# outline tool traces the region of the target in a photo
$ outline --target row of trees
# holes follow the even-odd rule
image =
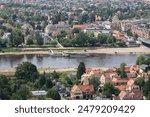
[[[100,46],[104,44],[108,44],[113,45],[117,42],[116,41],[115,37],[103,34],[99,34],[98,37],[96,37],[92,34],[88,34],[83,32],[79,32],[81,33],[78,33],[74,39],[67,39],[69,38],[61,39],[60,41],[63,46],[70,47],[93,47]]]

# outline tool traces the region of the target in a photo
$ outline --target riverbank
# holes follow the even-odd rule
[[[74,68],[54,68],[56,69],[52,68],[38,68],[39,73],[41,74],[45,72],[46,73],[51,73],[55,70],[57,72],[61,72],[59,73],[64,72],[74,72],[78,69]],[[16,72],[15,68],[11,68],[3,69],[1,67],[0,72],[0,74],[8,76],[14,76],[15,74],[15,70]]]
[[[54,71],[59,72],[57,73],[70,72],[76,72],[77,70],[77,68],[38,68],[39,73],[41,74],[45,72],[46,73],[52,73]],[[14,76],[15,74],[15,70],[16,72],[15,68],[2,69],[1,67],[0,72],[0,74],[8,76]],[[100,69],[104,70],[104,71],[108,69],[109,68],[97,67],[90,67],[93,69]]]
[[[62,49],[56,48],[54,49],[53,47],[54,52],[68,52],[83,53],[87,53],[92,55],[105,54],[150,54],[150,48],[143,46],[139,46],[141,47],[124,48],[82,48],[84,49],[80,48],[68,48]],[[35,47],[34,50],[29,48],[23,51],[17,52],[6,52],[2,53],[1,51],[0,55],[16,55],[31,54],[44,54],[48,55],[49,53],[49,49],[45,50],[43,50],[39,48],[36,49]]]
[[[99,48],[95,50],[87,50],[87,52],[85,53],[94,54],[150,54],[150,48],[144,46],[140,46],[140,47],[125,48]]]

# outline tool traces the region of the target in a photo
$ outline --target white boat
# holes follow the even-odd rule
[[[51,50],[52,51],[48,54],[51,56],[58,57],[68,57],[70,55],[66,53],[55,53]]]

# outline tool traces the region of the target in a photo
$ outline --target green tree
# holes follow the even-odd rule
[[[32,39],[28,39],[27,41],[27,45],[32,45],[33,44],[33,40]]]
[[[145,63],[145,57],[141,55],[141,56],[138,57],[136,61],[137,66],[138,65],[141,65]]]
[[[13,94],[12,99],[17,100],[25,100],[30,99],[28,98],[32,95],[31,94],[29,90],[26,86],[22,85],[24,86],[22,86]]]
[[[107,43],[109,44],[113,44],[116,43],[116,38],[112,36],[109,36],[107,39]]]
[[[45,83],[46,87],[47,88],[52,88],[53,87],[53,83],[52,83],[51,79],[47,78],[46,81],[46,85]]]
[[[80,47],[84,47],[89,45],[87,44],[89,39],[90,39],[89,35],[87,33],[81,32],[79,33],[78,33],[75,39],[76,41],[76,45]]]
[[[65,30],[61,30],[60,33],[60,37],[63,38],[67,35],[66,31]]]
[[[77,69],[77,79],[81,79],[81,77],[86,71],[85,65],[84,62],[80,62],[80,63]]]
[[[12,30],[12,32],[10,40],[12,46],[17,46],[23,43],[24,42],[24,38],[23,34],[22,34],[20,29],[16,28]]]
[[[127,74],[125,70],[126,63],[121,63],[120,66],[120,77],[123,78],[127,78]]]
[[[39,81],[39,86],[40,88],[44,86],[46,82],[46,78],[45,75],[41,74],[43,75],[40,75],[39,79],[38,83]]]
[[[104,86],[103,91],[103,95],[104,95],[108,98],[112,98],[112,94],[117,95],[121,92],[111,84],[110,83],[106,83]]]
[[[88,22],[89,18],[88,14],[86,13],[82,14],[81,14],[79,18],[80,21],[79,21],[81,24],[86,23]]]
[[[145,96],[150,99],[149,97],[150,95],[150,76],[149,79],[145,84],[143,88],[143,90],[144,96]]]
[[[58,80],[59,78],[59,74],[54,70],[52,74],[52,78]]]
[[[52,99],[55,100],[61,100],[61,96],[60,95],[56,90],[52,88],[53,89],[48,90],[47,97]]]
[[[135,84],[139,86],[140,90],[142,89],[142,88],[145,84],[145,82],[143,78],[139,77],[135,79]]]
[[[72,82],[71,78],[69,78],[66,74],[62,74],[60,78],[59,79],[59,80],[61,83],[66,85],[66,86],[70,85],[71,87],[73,83]]]
[[[55,40],[51,40],[50,44],[53,46],[56,46],[57,45],[57,41]]]
[[[39,75],[38,70],[37,72],[37,67],[31,63],[29,62],[23,62],[23,63],[18,65],[16,68],[16,70],[15,75],[17,79],[20,79],[28,81],[35,81],[35,79],[38,79]]]
[[[79,33],[81,31],[77,28],[74,28],[72,31],[73,35],[75,33]]]
[[[104,34],[98,34],[98,35],[97,39],[100,45],[105,44],[107,43],[107,39],[108,37]]]
[[[92,84],[94,87],[94,92],[96,93],[98,90],[98,88],[100,84],[99,78],[97,77],[93,77],[89,80],[89,84]]]
[[[43,39],[40,35],[36,37],[37,44],[39,45],[43,45]]]
[[[7,43],[7,41],[0,38],[0,47],[6,47]]]
[[[127,35],[129,36],[133,36],[133,35],[130,29],[128,30],[127,31]]]
[[[0,76],[0,98],[1,100],[5,100],[10,99],[11,95],[11,91],[10,84],[8,78],[5,77],[7,76],[1,75]]]

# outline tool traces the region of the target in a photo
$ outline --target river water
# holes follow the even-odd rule
[[[37,66],[39,68],[68,68],[72,67],[77,68],[77,67],[81,61],[83,61],[87,67],[106,67],[110,68],[115,66],[119,66],[120,64],[120,63],[124,62],[128,64],[128,65],[132,65],[136,63],[136,60],[139,55],[132,54],[126,55],[111,55],[101,54],[101,55],[93,57],[81,58],[76,58],[58,57],[53,57],[49,55],[4,55],[0,56],[0,68],[13,68],[17,66],[17,64],[21,63],[25,61],[27,61],[31,62]],[[149,56],[150,56],[150,55],[146,55]]]

